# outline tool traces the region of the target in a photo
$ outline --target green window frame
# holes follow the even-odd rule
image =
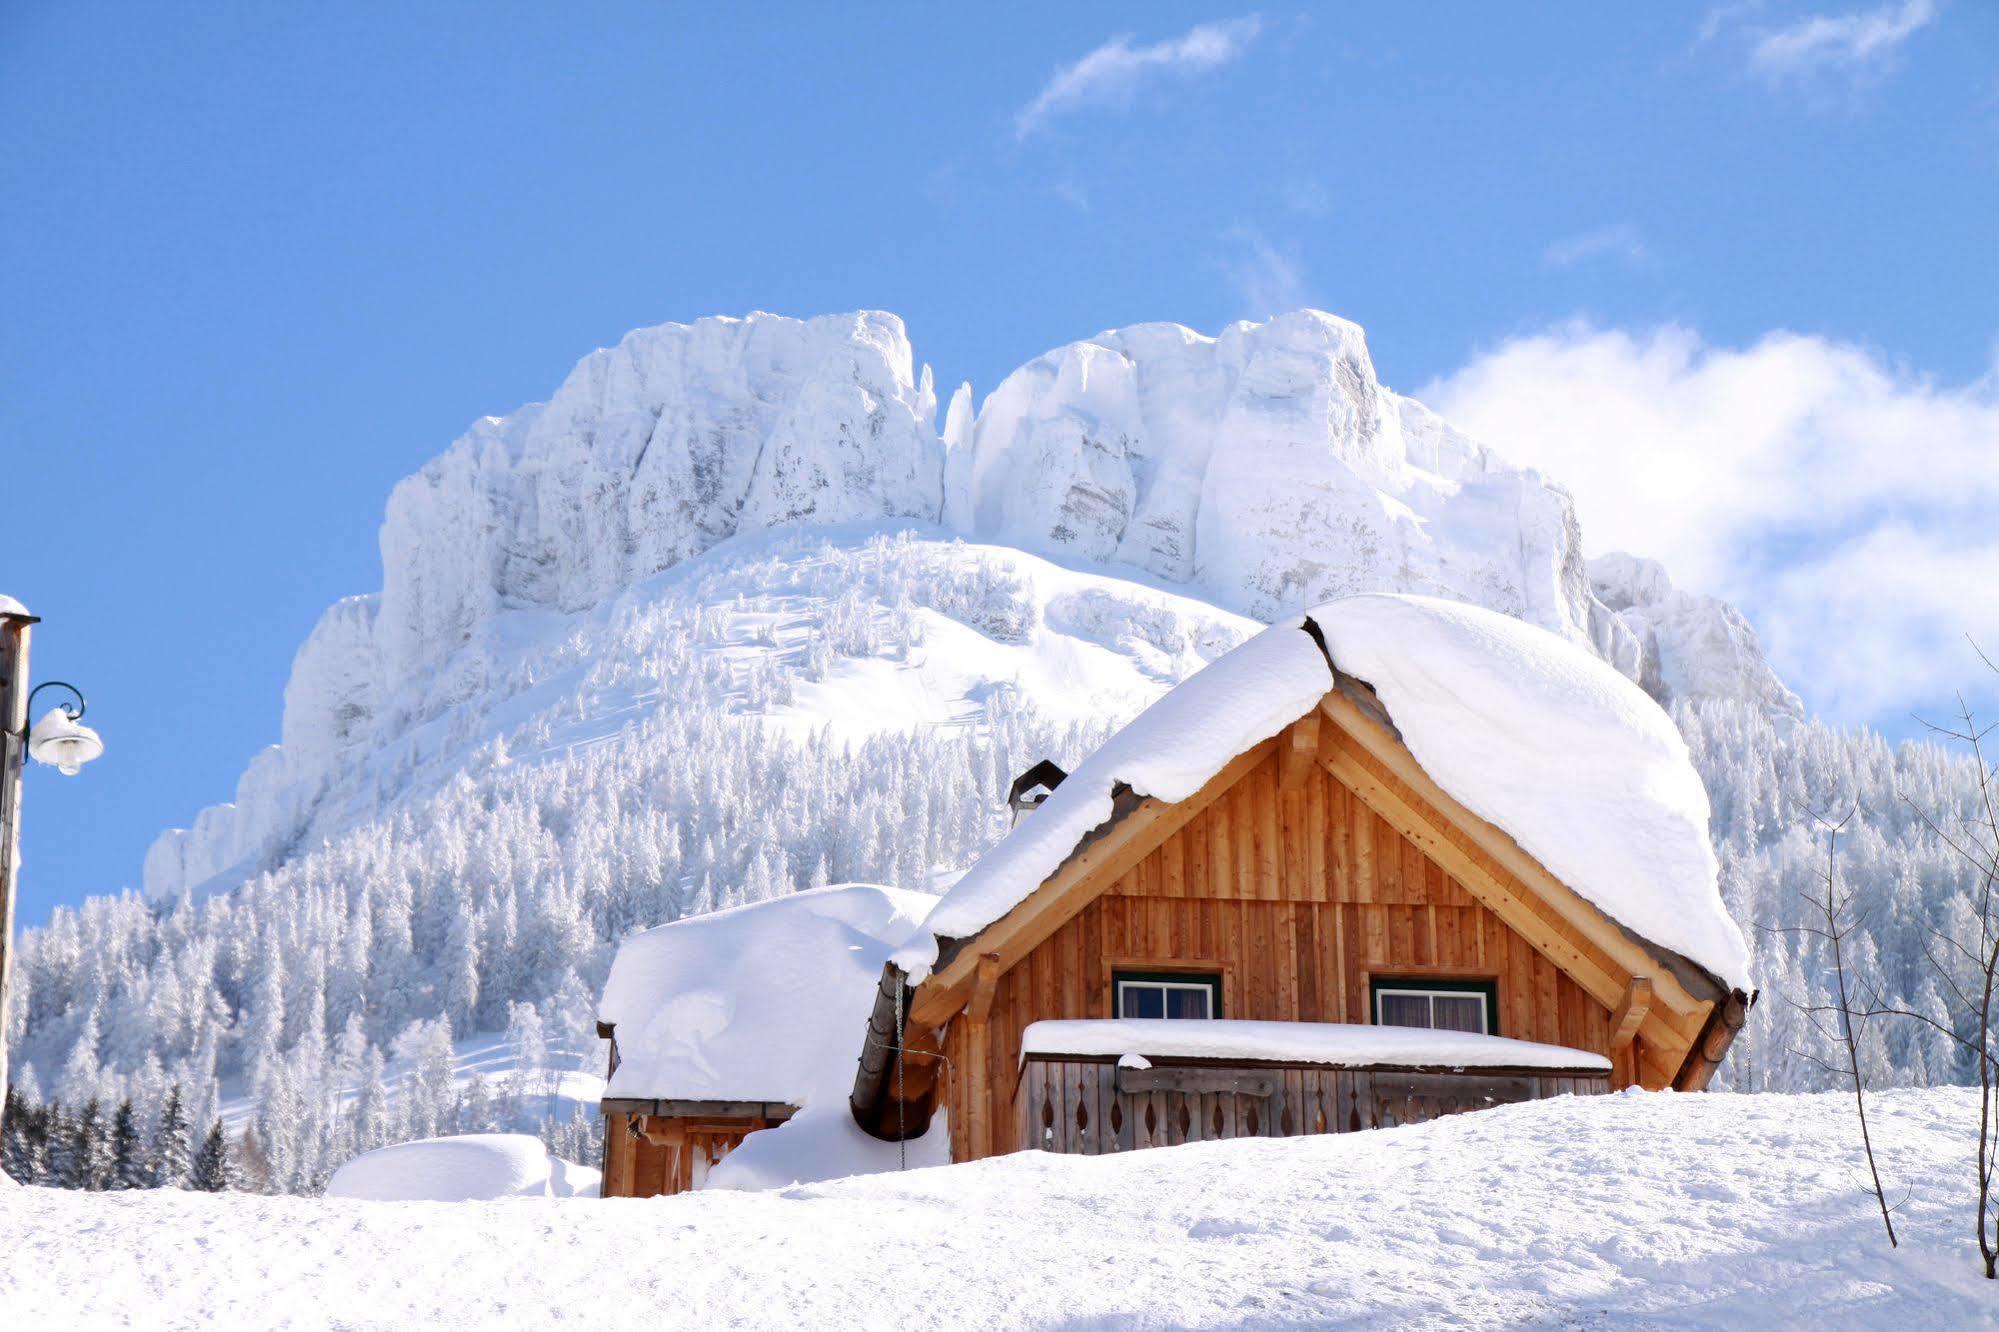
[[[1383,1021],[1383,995],[1422,996],[1453,996],[1476,995],[1483,998],[1484,1034],[1499,1036],[1497,985],[1495,980],[1426,977],[1425,976],[1370,977],[1369,1014],[1373,1025],[1421,1025],[1408,1023],[1390,1024]]]
[[[1222,1018],[1222,979],[1219,974],[1202,972],[1128,971],[1121,970],[1112,972],[1112,1011],[1115,1017],[1141,1016],[1136,1012],[1127,1012],[1127,992],[1140,1004],[1142,995],[1158,996],[1160,1012],[1151,1016],[1198,1020],[1185,1013],[1175,1014],[1170,1011],[1174,997],[1204,991],[1209,997],[1207,1019]]]

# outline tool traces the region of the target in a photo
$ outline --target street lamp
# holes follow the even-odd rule
[[[30,689],[27,682],[30,628],[39,621],[16,599],[0,594],[0,1091],[7,1086],[7,1056],[5,1038],[12,957],[12,931],[19,862],[19,833],[22,772],[26,756],[71,775],[103,753],[103,742],[94,729],[80,724],[86,704],[79,689],[58,680]],[[44,688],[65,689],[76,702],[55,704],[30,730],[28,719],[32,698]]]
[[[103,744],[95,729],[79,724],[87,706],[81,692],[67,682],[49,681],[37,686],[30,693],[26,712],[32,716],[34,696],[44,689],[60,688],[68,691],[76,700],[74,708],[66,703],[52,707],[33,727],[28,736],[28,756],[39,762],[56,767],[65,776],[75,776],[82,766],[103,754]]]

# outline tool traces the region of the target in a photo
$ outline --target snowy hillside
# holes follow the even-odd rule
[[[1098,1158],[1033,1154],[758,1193],[706,1192],[643,1201],[535,1198],[483,1203],[380,1203],[167,1192],[93,1194],[0,1185],[0,1226],[12,1239],[12,1260],[0,1265],[0,1304],[20,1325],[541,1327],[560,1322],[624,1326],[637,1308],[660,1327],[1399,1326],[1973,1327],[1990,1325],[1992,1302],[1970,1233],[1975,1092],[1894,1092],[1876,1100],[1875,1146],[1898,1209],[1899,1250],[1886,1247],[1853,1134],[1850,1097],[1638,1094],[1539,1101],[1365,1134],[1212,1143]]]
[[[379,816],[468,770],[478,749],[528,726],[527,751],[516,746],[508,761],[606,740],[672,701],[709,713],[756,715],[802,737],[824,726],[845,741],[885,731],[966,725],[999,689],[1013,690],[1061,723],[1121,719],[1255,630],[1255,622],[1178,595],[1114,577],[1070,570],[1020,552],[965,544],[932,527],[906,522],[748,532],[573,614],[529,606],[495,611],[465,628],[450,653],[411,677],[394,718],[363,732],[367,712],[336,704],[331,711],[350,723],[331,746],[326,727],[307,728],[299,700],[323,663],[352,662],[323,638],[357,602],[342,603],[302,650],[287,699],[286,735],[305,728],[318,738],[267,751],[244,777],[237,804],[207,811],[191,833],[168,832],[147,857],[148,896],[172,897],[184,889],[232,885],[304,844]],[[294,769],[315,775],[272,786],[266,780]]]

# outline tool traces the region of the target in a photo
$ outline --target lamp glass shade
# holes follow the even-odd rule
[[[29,735],[28,752],[36,761],[54,766],[65,775],[75,775],[82,765],[99,757],[104,751],[103,742],[95,730],[82,724],[63,708],[59,706],[46,713],[33,727]]]

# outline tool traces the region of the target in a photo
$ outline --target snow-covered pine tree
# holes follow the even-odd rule
[[[51,1187],[77,1187],[73,1182],[79,1171],[76,1159],[76,1142],[73,1120],[58,1100],[43,1105],[43,1123],[47,1165],[41,1182]]]
[[[118,1190],[146,1188],[151,1186],[152,1167],[146,1143],[139,1130],[133,1101],[128,1098],[120,1103],[113,1117],[109,1138],[109,1165],[105,1187]]]
[[[487,1080],[482,1072],[475,1071],[460,1094],[454,1115],[455,1131],[461,1133],[480,1133],[493,1131],[495,1127],[493,1100]]]
[[[24,1127],[25,1145],[24,1167],[28,1175],[19,1182],[40,1185],[53,1185],[54,1177],[51,1163],[54,1146],[54,1138],[59,1122],[53,1106],[41,1105],[31,1108],[27,1113]]]
[[[549,1057],[544,1024],[538,1009],[533,1004],[517,1003],[510,1006],[507,1039],[514,1053],[514,1065],[505,1078],[501,1099],[507,1113],[515,1118],[513,1122],[539,1119],[553,1108],[545,1102]]]
[[[0,1170],[17,1183],[24,1184],[39,1183],[32,1161],[30,1116],[33,1109],[11,1084],[5,1091],[4,1110],[0,1110],[0,1126],[4,1126],[4,1136],[0,1138]]]
[[[195,1191],[220,1192],[237,1187],[229,1157],[228,1144],[221,1120],[217,1119],[213,1123],[191,1163],[187,1187]]]
[[[69,1123],[69,1144],[65,1159],[64,1177],[59,1181],[63,1187],[93,1191],[105,1189],[110,1183],[112,1160],[109,1127],[103,1120],[100,1102],[92,1096]]]
[[[188,1188],[191,1176],[193,1149],[188,1121],[180,1086],[177,1082],[168,1090],[154,1137],[152,1148],[152,1170],[150,1185],[157,1188]]]
[[[226,1167],[226,1187],[256,1193],[271,1193],[275,1187],[269,1155],[258,1134],[255,1124],[247,1126],[231,1152],[226,1146],[223,1157]]]
[[[384,1060],[380,1048],[369,1044],[363,1057],[352,1114],[353,1126],[353,1150],[356,1155],[388,1143],[391,1123],[387,1089],[384,1080]]]
[[[403,1139],[430,1138],[447,1131],[457,1105],[453,1077],[454,1054],[449,1021],[441,1018],[413,1022],[396,1041],[396,1055],[405,1065],[399,1114]]]

